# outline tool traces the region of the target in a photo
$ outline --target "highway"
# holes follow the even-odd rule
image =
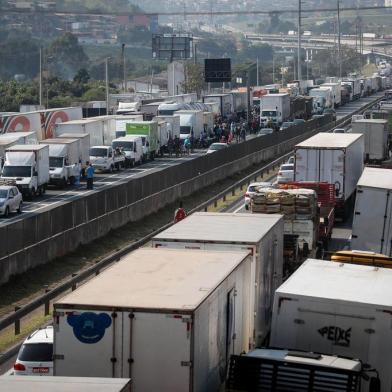
[[[186,161],[194,159],[205,154],[205,151],[200,150],[188,156],[183,156],[178,158],[174,157],[170,158],[171,157],[156,158],[156,160],[134,168],[117,171],[112,173],[96,172],[94,176],[94,190],[87,191],[85,181],[78,186],[68,186],[64,189],[57,189],[50,185],[44,196],[38,197],[32,201],[23,201],[23,208],[22,217],[26,217],[32,214],[42,212],[49,207],[53,207],[59,204],[73,200],[77,198],[84,197],[95,191],[104,189],[120,182],[126,181],[133,177],[146,175],[166,168],[170,166],[178,165]],[[14,214],[7,218],[0,218],[0,225],[21,219],[21,215]]]
[[[105,189],[121,182],[126,181],[133,177],[140,177],[166,168],[170,166],[178,165],[186,161],[194,159],[205,154],[205,150],[195,150],[195,152],[189,156],[185,156],[177,158],[173,157],[168,157],[158,158],[154,161],[146,163],[140,166],[111,173],[104,173],[96,172],[94,182],[94,190],[87,192],[85,182],[78,186],[69,186],[64,189],[57,189],[50,186],[45,195],[38,197],[32,201],[24,201],[22,215],[13,214],[8,218],[0,218],[0,225],[7,224],[27,217],[33,214],[43,212],[60,204],[65,203],[78,198],[84,197],[97,190]],[[338,120],[356,111],[384,94],[380,93],[369,97],[363,98],[355,102],[351,102],[336,110]]]

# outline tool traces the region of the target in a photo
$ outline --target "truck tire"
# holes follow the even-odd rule
[[[109,172],[112,173],[113,173],[113,168],[114,170],[113,165],[111,165],[109,169]]]
[[[64,176],[62,180],[61,186],[63,189],[66,188],[67,182],[66,178]],[[42,193],[41,191],[41,187],[39,193],[41,194]]]
[[[29,197],[30,195],[30,199],[33,199],[36,195],[36,191],[34,187],[30,190]]]
[[[17,208],[17,213],[20,214],[22,213],[22,201],[19,205],[18,210]]]
[[[9,215],[9,207],[7,206],[4,213],[4,217],[7,218]]]

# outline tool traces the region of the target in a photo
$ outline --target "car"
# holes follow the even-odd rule
[[[338,133],[343,134],[341,133],[346,133],[346,130],[343,128],[337,128],[333,130],[332,133]]]
[[[302,124],[306,122],[304,119],[294,119],[293,121],[294,125],[298,125]]]
[[[14,375],[43,376],[53,376],[53,326],[46,326],[48,327],[38,329],[32,333],[26,338],[21,347],[14,365]]]
[[[252,183],[249,185],[245,194],[245,209],[248,210],[250,205],[252,196],[257,193],[257,189],[262,188],[267,188],[272,187],[272,183],[268,182],[254,182],[256,183]]]
[[[2,185],[0,188],[0,215],[3,215],[4,217],[8,217],[9,213],[14,212],[21,213],[22,209],[23,199],[21,194],[16,186]]]
[[[289,164],[294,164],[295,162],[295,156],[290,156],[286,163]]]
[[[260,129],[257,133],[257,136],[263,136],[274,133],[274,130],[271,128],[264,128]]]
[[[278,129],[281,131],[282,131],[290,127],[294,126],[294,123],[292,122],[283,122],[280,128]]]
[[[278,184],[290,182],[294,180],[294,164],[288,164],[286,163],[281,165],[278,174],[277,178],[277,182]]]
[[[228,147],[228,144],[226,143],[212,143],[206,153],[208,154],[213,153],[220,150],[224,149]]]
[[[325,115],[331,114],[334,121],[336,121],[336,111],[334,109],[330,108],[326,108],[326,110],[325,108],[323,114],[327,114]]]

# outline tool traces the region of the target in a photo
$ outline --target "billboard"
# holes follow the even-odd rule
[[[205,59],[205,82],[217,83],[230,82],[232,77],[231,72],[231,58],[222,58],[220,59]]]
[[[176,60],[184,60],[189,59],[193,57],[193,39],[192,34],[153,34],[152,39],[152,59],[167,60],[171,61]]]

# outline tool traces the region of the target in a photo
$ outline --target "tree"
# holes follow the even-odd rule
[[[78,70],[87,66],[88,62],[88,58],[83,49],[79,44],[77,38],[72,34],[68,32],[52,42],[48,49],[47,58],[50,71],[53,74],[68,80],[72,79]]]
[[[199,98],[204,87],[204,79],[202,67],[200,64],[187,63],[185,67],[186,78],[184,82],[182,83],[182,87],[185,93],[196,92]]]
[[[80,84],[84,84],[89,82],[90,76],[88,70],[84,68],[80,68],[74,77],[73,81]]]

